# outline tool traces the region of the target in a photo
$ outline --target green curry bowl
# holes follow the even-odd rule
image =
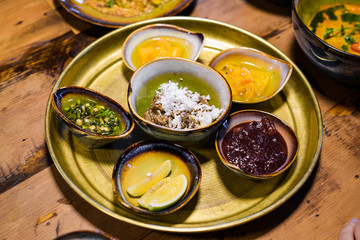
[[[292,165],[296,158],[299,147],[299,142],[296,133],[289,125],[279,118],[272,114],[258,110],[242,110],[231,114],[224,122],[217,132],[215,144],[217,152],[222,163],[231,170],[242,176],[253,179],[268,179],[276,176],[282,173]]]
[[[149,135],[156,138],[185,144],[205,140],[218,128],[228,115],[231,107],[232,99],[230,87],[224,78],[215,70],[203,64],[190,60],[178,58],[165,58],[158,59],[144,65],[134,72],[129,84],[128,91],[128,103],[130,111],[136,123]]]
[[[341,83],[355,85],[360,85],[360,34],[359,30],[360,22],[360,14],[351,12],[348,9],[350,5],[354,6],[360,9],[360,5],[358,0],[319,0],[315,1],[311,0],[293,0],[292,13],[293,26],[295,31],[295,35],[298,43],[305,54],[315,66],[331,76],[337,81]]]
[[[119,103],[107,96],[99,92],[87,88],[76,86],[66,86],[68,87],[57,88],[51,95],[51,99],[52,105],[58,114],[77,138],[81,144],[88,148],[97,148],[114,141],[125,137],[130,134],[134,127],[134,122],[130,115]]]

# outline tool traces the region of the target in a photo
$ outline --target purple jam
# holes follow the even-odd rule
[[[225,136],[222,144],[222,148],[225,158],[231,163],[237,166],[247,173],[253,175],[267,175],[275,172],[283,166],[287,158],[287,146],[285,140],[277,130],[272,120],[264,116],[260,121],[253,121],[239,124],[233,127]]]

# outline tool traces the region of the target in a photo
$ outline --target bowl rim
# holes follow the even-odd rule
[[[75,129],[88,135],[98,137],[104,139],[117,139],[122,138],[128,135],[134,130],[135,124],[133,119],[130,114],[123,106],[113,99],[100,92],[89,88],[78,86],[74,86],[66,86],[60,87],[54,90],[51,94],[51,102],[53,107],[60,117],[71,127]],[[64,95],[69,94],[69,90],[74,90],[74,93],[83,93],[90,96],[94,98],[91,94],[92,94],[98,97],[97,100],[100,101],[108,107],[113,110],[119,114],[121,118],[125,117],[129,119],[130,123],[131,124],[127,124],[128,121],[124,121],[125,127],[124,131],[117,135],[103,135],[91,132],[84,129],[79,126],[66,117],[64,113],[60,109],[57,103],[55,94],[61,91],[65,91]],[[108,102],[112,104],[118,108],[117,110],[110,106],[109,106]],[[119,109],[123,114],[119,113]]]
[[[122,206],[136,213],[155,216],[160,215],[166,215],[175,212],[183,207],[195,196],[199,189],[202,178],[202,172],[201,165],[198,159],[194,153],[188,149],[176,143],[164,140],[150,139],[136,142],[131,145],[125,149],[118,159],[113,169],[112,176],[112,187],[115,198],[120,202]],[[122,182],[117,177],[121,177],[121,173],[123,168],[127,162],[132,160],[133,157],[123,162],[123,158],[140,147],[145,146],[158,145],[174,148],[192,157],[191,165],[197,170],[198,174],[193,177],[198,181],[193,181],[189,183],[189,188],[186,193],[180,200],[173,205],[169,207],[162,210],[156,211],[152,211],[140,208],[130,204],[124,196],[122,189],[117,185]],[[140,154],[153,150],[150,149],[146,149],[140,152]],[[186,161],[183,157],[179,157],[182,161]],[[175,154],[169,151],[171,154]],[[192,183],[194,185],[191,187]]]
[[[211,59],[208,65],[218,72],[222,75],[220,72],[211,66],[218,58],[225,54],[227,54],[233,52],[236,54],[239,52],[245,51],[249,51],[263,56],[282,63],[283,64],[287,65],[289,70],[288,71],[284,79],[284,81],[280,82],[276,90],[266,98],[260,99],[256,101],[249,101],[231,100],[235,103],[246,104],[246,105],[250,104],[254,104],[264,102],[272,98],[280,92],[285,86],[289,80],[291,76],[293,69],[293,67],[291,63],[283,59],[278,58],[257,49],[248,47],[232,47],[219,52]]]
[[[224,77],[220,73],[214,69],[204,64],[191,60],[182,58],[170,57],[164,57],[166,58],[161,58],[153,60],[143,65],[135,71],[130,80],[128,87],[128,95],[127,100],[130,111],[135,117],[135,118],[140,120],[146,124],[159,131],[169,132],[183,134],[200,132],[205,130],[211,128],[221,122],[226,118],[229,113],[231,109],[232,103],[232,94],[231,89],[228,83]],[[205,126],[193,129],[174,129],[156,124],[146,119],[139,115],[132,104],[130,99],[132,95],[132,86],[133,80],[136,76],[141,70],[149,65],[162,61],[167,61],[169,60],[186,62],[188,63],[197,65],[211,71],[220,77],[224,82],[226,87],[229,94],[229,98],[228,100],[227,107],[219,117],[214,121],[210,124]]]
[[[292,3],[292,10],[293,16],[297,21],[298,24],[301,25],[301,30],[304,30],[308,36],[314,40],[316,42],[321,44],[317,44],[319,45],[323,45],[327,48],[322,50],[327,51],[328,51],[332,54],[338,57],[344,57],[349,58],[350,61],[360,61],[360,55],[351,54],[341,50],[329,44],[321,39],[313,33],[303,21],[300,16],[298,12],[298,5],[300,1],[301,0],[293,0]],[[295,21],[294,21],[293,20],[294,28],[296,23]]]
[[[201,44],[194,57],[194,59],[189,59],[194,61],[197,60],[201,53],[205,43],[205,36],[203,33],[199,32],[192,31],[182,27],[173,24],[165,23],[152,23],[154,24],[149,24],[139,28],[130,33],[124,41],[123,46],[122,44],[121,56],[125,65],[130,69],[133,71],[135,71],[140,67],[136,68],[135,66],[131,66],[131,65],[127,60],[129,59],[125,56],[126,52],[125,50],[129,43],[133,38],[136,35],[143,31],[145,31],[152,28],[164,28],[164,29],[168,28],[181,32],[188,34],[198,35],[201,39]],[[152,38],[149,35],[147,39]],[[131,54],[129,57],[131,58]]]
[[[89,239],[89,240],[94,239],[95,240],[95,239],[102,240],[97,238],[101,237],[104,240],[115,240],[117,239],[104,232],[99,230],[76,230],[74,231],[68,232],[56,237],[54,240],[73,240],[77,238],[77,239]],[[79,235],[91,235],[91,237],[90,239],[88,237],[86,238],[79,237]],[[75,236],[76,238],[74,238]]]
[[[228,117],[220,127],[218,128],[215,139],[215,148],[218,155],[221,161],[225,166],[234,171],[246,177],[253,179],[268,179],[279,175],[287,170],[294,162],[297,157],[299,150],[299,145],[300,143],[297,135],[294,129],[285,121],[273,114],[262,110],[252,109],[246,109],[240,110],[232,113]],[[251,112],[264,116],[269,116],[279,121],[285,127],[289,129],[294,137],[296,145],[296,150],[295,148],[294,156],[290,159],[288,161],[285,166],[283,166],[275,171],[269,174],[259,175],[255,175],[247,173],[239,167],[234,164],[230,163],[221,153],[219,143],[220,131],[224,128],[228,129],[224,136],[235,126],[240,124],[244,122],[239,122],[230,128],[231,127],[224,127],[227,123],[232,117],[236,115],[240,115],[244,113],[253,113]]]

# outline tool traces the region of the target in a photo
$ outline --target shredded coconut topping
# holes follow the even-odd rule
[[[145,118],[160,125],[176,129],[189,129],[207,126],[215,120],[222,114],[224,110],[215,107],[214,105],[210,106],[207,100],[210,100],[210,96],[201,95],[196,92],[194,93],[186,87],[179,87],[178,84],[169,80],[169,82],[161,84],[159,90],[156,94],[149,109],[148,108],[145,114]]]

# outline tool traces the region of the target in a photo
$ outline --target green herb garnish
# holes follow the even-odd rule
[[[346,35],[345,34],[345,32],[346,28],[342,25],[341,26],[341,31],[340,29],[341,35],[342,36]]]
[[[347,22],[351,24],[352,23],[356,22],[360,22],[360,15],[352,13],[343,13],[341,16],[341,18],[343,22]]]
[[[353,37],[349,35],[348,35],[344,37],[346,43],[350,44],[350,45],[354,43],[355,41]]]
[[[323,37],[325,38],[323,39],[325,39],[329,38],[332,33],[333,35],[334,29],[332,28],[326,28],[326,30]]]
[[[112,110],[104,106],[91,101],[88,101],[84,99],[77,99],[76,101],[72,101],[70,106],[64,106],[64,112],[67,118],[75,124],[87,131],[88,131],[102,135],[118,135],[123,126],[116,113]]]
[[[106,4],[107,9],[108,8],[110,8],[114,5],[114,1],[112,0],[108,0]]]

